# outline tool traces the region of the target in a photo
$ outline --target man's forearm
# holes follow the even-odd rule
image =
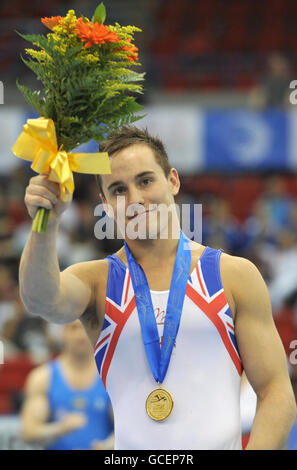
[[[60,274],[60,270],[56,250],[56,241],[59,224],[58,220],[54,220],[49,225],[46,233],[39,233],[31,232],[23,251],[21,258],[19,272],[19,281],[21,298],[25,306],[30,313],[45,314],[54,309],[59,296]]]
[[[24,442],[44,446],[48,445],[57,439],[63,436],[69,432],[64,426],[63,422],[53,422],[51,423],[46,423],[38,425],[31,425],[30,428],[22,431],[21,436]]]
[[[285,446],[296,416],[296,407],[295,398],[292,391],[290,389],[286,392],[279,389],[275,389],[268,392],[263,399],[258,398],[256,414],[253,423],[249,441],[246,450],[281,450]]]

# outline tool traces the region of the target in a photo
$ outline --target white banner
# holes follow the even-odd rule
[[[8,416],[4,416],[0,417],[0,450],[41,450],[42,448],[38,446],[27,445],[21,440],[20,435],[20,417],[13,415]]]
[[[0,175],[7,175],[9,174],[20,165],[24,164],[21,160],[14,155],[11,149],[18,137],[22,131],[22,126],[25,122],[24,108],[15,107],[1,106],[0,108]]]
[[[189,174],[201,167],[203,160],[202,151],[203,113],[198,110],[196,106],[163,105],[161,106],[145,106],[144,110],[141,114],[145,113],[147,115],[141,120],[135,123],[138,128],[148,128],[148,132],[154,136],[158,136],[165,146],[169,159],[171,165],[185,174]]]

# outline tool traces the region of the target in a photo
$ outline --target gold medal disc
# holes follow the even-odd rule
[[[161,388],[158,388],[150,393],[146,401],[146,410],[151,419],[158,421],[161,421],[167,418],[170,414],[173,408],[174,403],[172,397],[169,392]]]

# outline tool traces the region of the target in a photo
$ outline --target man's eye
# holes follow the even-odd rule
[[[142,184],[145,185],[147,185],[152,181],[151,178],[146,178],[142,180]]]
[[[113,194],[116,195],[122,194],[125,190],[125,187],[118,187],[114,190]]]

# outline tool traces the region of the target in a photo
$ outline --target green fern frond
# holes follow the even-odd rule
[[[23,93],[24,97],[29,104],[41,115],[43,115],[45,107],[45,100],[44,98],[40,98],[40,91],[33,91],[26,87],[26,86],[22,85],[17,81],[16,83],[19,90]]]

